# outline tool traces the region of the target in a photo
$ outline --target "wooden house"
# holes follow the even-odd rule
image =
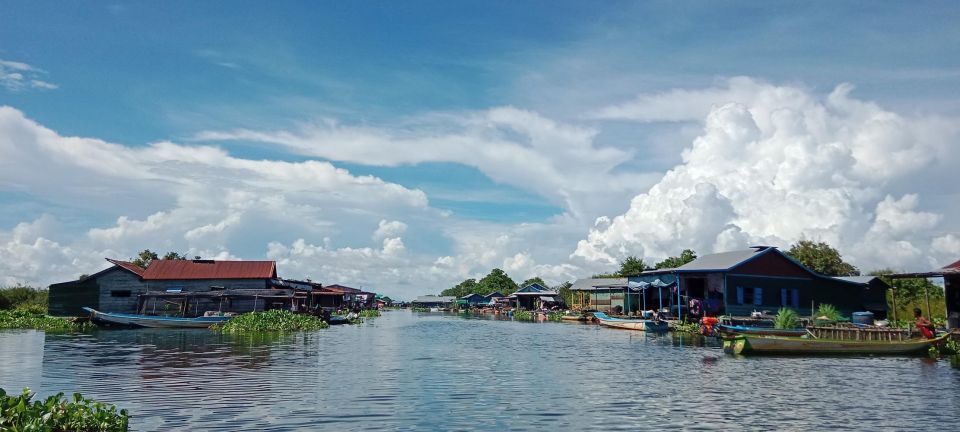
[[[520,289],[507,297],[519,309],[535,310],[536,309],[556,307],[562,306],[563,302],[558,293],[543,286],[537,283],[532,283]]]
[[[903,273],[890,276],[896,278],[943,278],[944,286],[944,293],[946,305],[947,325],[947,329],[960,329],[960,260],[936,270],[912,273]],[[928,309],[927,313],[929,317],[930,312]],[[929,302],[929,296],[926,301]]]

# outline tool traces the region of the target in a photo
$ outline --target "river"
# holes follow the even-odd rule
[[[654,335],[569,323],[528,323],[432,313],[391,311],[362,325],[338,326],[319,332],[255,338],[223,336],[208,330],[105,330],[69,335],[29,331],[0,331],[0,387],[14,393],[27,386],[41,395],[75,392],[129,409],[134,430],[601,430],[676,429],[764,430],[885,429],[941,430],[960,421],[960,371],[946,362],[920,358],[735,358],[724,354],[717,344],[698,344],[670,335]]]

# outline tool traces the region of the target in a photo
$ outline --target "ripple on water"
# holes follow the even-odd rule
[[[43,394],[76,391],[130,409],[135,430],[304,430],[329,428],[376,430],[543,430],[549,428],[624,430],[651,429],[937,429],[960,420],[956,395],[960,393],[960,372],[945,362],[930,363],[918,358],[734,358],[723,355],[718,345],[687,339],[563,323],[522,323],[499,319],[466,319],[455,316],[390,312],[361,326],[338,326],[318,333],[251,337],[224,336],[205,330],[139,330],[101,331],[85,335],[52,335],[30,331],[0,331],[0,385],[8,390],[27,385]]]

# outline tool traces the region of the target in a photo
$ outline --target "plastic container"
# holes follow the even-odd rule
[[[871,312],[853,312],[851,319],[854,324],[867,325],[874,325],[874,314]]]

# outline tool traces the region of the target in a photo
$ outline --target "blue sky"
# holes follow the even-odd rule
[[[923,266],[952,252],[956,196],[941,185],[950,175],[935,161],[918,157],[917,167],[896,178],[859,178],[833,184],[853,199],[842,205],[852,210],[830,223],[783,227],[747,218],[736,194],[717,180],[719,195],[733,201],[733,215],[704,232],[676,230],[668,248],[623,232],[640,195],[647,194],[673,168],[691,163],[684,156],[705,133],[709,113],[724,103],[743,103],[757,119],[769,100],[801,111],[807,98],[843,113],[842,120],[891,114],[909,121],[935,121],[933,136],[909,129],[883,132],[904,139],[883,148],[904,154],[937,153],[955,135],[947,124],[960,113],[960,8],[953,2],[844,2],[840,3],[491,1],[337,2],[0,2],[0,7],[0,61],[13,62],[0,71],[0,105],[15,109],[26,120],[64,137],[98,139],[132,151],[168,141],[182,147],[181,154],[213,146],[240,160],[287,162],[294,171],[313,161],[328,162],[357,179],[371,177],[425,196],[426,203],[413,210],[351,200],[331,191],[300,197],[271,180],[269,193],[319,219],[315,224],[243,235],[237,232],[199,244],[189,227],[91,245],[91,230],[117,228],[118,217],[140,222],[155,214],[190,213],[189,223],[223,229],[227,215],[210,216],[191,206],[194,193],[155,191],[184,177],[147,180],[77,172],[63,178],[77,187],[60,193],[39,178],[0,179],[0,239],[14,245],[18,226],[44,220],[44,229],[16,241],[47,239],[76,253],[128,255],[140,247],[170,247],[251,259],[270,255],[268,243],[328,245],[327,252],[367,248],[383,252],[382,239],[371,235],[379,220],[403,222],[403,250],[413,256],[394,272],[372,274],[367,268],[388,265],[380,261],[332,273],[341,283],[440,286],[501,265],[524,275],[543,273],[557,282],[607,267],[624,254],[663,255],[687,242],[710,250],[721,245],[717,237],[791,242],[799,231],[839,242],[866,267],[886,262],[854,251],[871,235],[886,194],[906,208],[906,219],[919,220],[908,211],[938,215],[937,221],[900,235],[917,250],[928,249],[937,238],[943,254],[910,254],[909,265]],[[98,261],[88,259],[67,266],[50,257],[38,270],[8,269],[5,281],[44,282]],[[852,172],[875,162],[840,127],[833,138],[850,138]],[[859,105],[836,108],[828,98],[844,82],[854,86],[848,96]],[[220,174],[200,189],[207,192],[232,182],[233,172]],[[304,273],[317,266],[286,255],[291,273]],[[812,197],[824,188],[793,187],[792,193]],[[15,149],[29,146],[10,131],[2,131]],[[626,106],[637,99],[667,117]],[[456,264],[433,272],[426,267],[447,257]],[[749,77],[751,84],[732,90],[734,77]],[[160,171],[193,162],[180,160],[150,169]],[[919,202],[910,208],[900,198],[920,193]],[[609,229],[595,223],[599,216],[615,221]],[[736,236],[721,229],[733,224],[742,232]],[[869,136],[875,123],[857,123]],[[677,222],[644,220],[676,228]],[[780,99],[789,90],[801,96]],[[880,115],[862,104],[880,106]]]

